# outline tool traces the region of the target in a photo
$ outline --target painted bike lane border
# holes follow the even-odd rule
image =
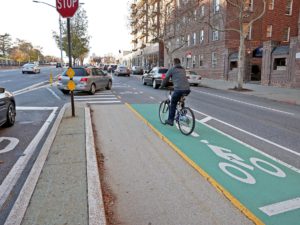
[[[249,145],[245,144],[230,136],[206,124],[197,123],[195,130],[200,136],[191,136],[185,137],[175,128],[161,124],[158,117],[158,104],[136,104],[130,105],[126,105],[140,118],[162,139],[166,142],[182,157],[223,194],[238,208],[248,217],[257,224],[300,224],[300,174],[298,169],[286,165]]]

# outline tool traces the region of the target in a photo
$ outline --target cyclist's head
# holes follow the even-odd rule
[[[179,58],[174,58],[173,63],[174,61],[174,65],[177,65],[181,63]]]

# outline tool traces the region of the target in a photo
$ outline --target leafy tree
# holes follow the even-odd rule
[[[73,58],[73,62],[74,64],[76,60],[79,60],[81,64],[83,64],[83,60],[87,55],[89,51],[89,43],[90,37],[87,30],[88,28],[88,21],[87,17],[86,12],[82,7],[80,7],[75,15],[71,20],[71,31],[70,29],[71,37],[71,52],[72,50],[71,57]],[[67,56],[69,56],[68,47],[67,27],[67,23],[66,20],[63,24],[62,33],[62,47],[64,51],[65,51]],[[54,30],[53,34],[53,38],[54,38],[56,42],[58,47],[60,47],[60,39],[59,34],[57,34]]]
[[[16,46],[15,46],[9,50],[10,56],[10,58],[16,61],[21,62],[37,61],[43,58],[43,56],[41,52],[41,48],[39,47],[34,48],[32,44],[29,42],[19,39],[17,39],[16,44]]]
[[[4,57],[8,55],[8,53],[7,55],[9,49],[10,49],[12,44],[12,40],[10,34],[6,33],[2,35],[0,35],[0,56],[3,56]]]

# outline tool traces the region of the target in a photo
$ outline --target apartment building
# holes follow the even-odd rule
[[[299,14],[300,0],[265,0],[265,12],[262,16],[264,7],[263,0],[239,0],[242,11],[226,0],[140,0],[135,4],[138,12],[142,6],[145,12],[138,17],[138,21],[147,23],[146,32],[141,26],[133,27],[133,32],[143,32],[148,37],[136,36],[135,54],[140,56],[141,65],[146,66],[149,62],[158,64],[159,58],[159,45],[164,51],[164,65],[168,67],[171,63],[171,58],[177,57],[181,59],[183,65],[198,72],[204,77],[215,79],[237,80],[238,68],[238,55],[240,44],[240,33],[242,31],[245,45],[244,81],[256,81],[267,85],[288,86],[297,87],[294,75],[298,73],[288,69],[290,65],[294,64],[295,56],[290,54],[296,50],[291,50],[291,40],[297,39],[299,31],[298,20],[300,20]],[[147,48],[153,50],[147,56]],[[163,43],[158,44],[152,43],[159,40]],[[148,58],[152,53],[152,61]],[[238,17],[240,12],[243,17]],[[293,47],[297,46],[294,41]],[[135,17],[131,17],[133,22]]]

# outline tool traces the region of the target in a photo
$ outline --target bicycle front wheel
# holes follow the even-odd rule
[[[195,117],[193,111],[188,107],[184,107],[178,112],[179,114],[179,118],[177,122],[178,124],[179,130],[180,130],[182,134],[186,135],[190,135],[194,130],[195,126]]]
[[[160,103],[159,110],[159,118],[162,124],[166,124],[166,122],[164,122],[168,119],[169,109],[169,103],[167,101],[163,101]]]

